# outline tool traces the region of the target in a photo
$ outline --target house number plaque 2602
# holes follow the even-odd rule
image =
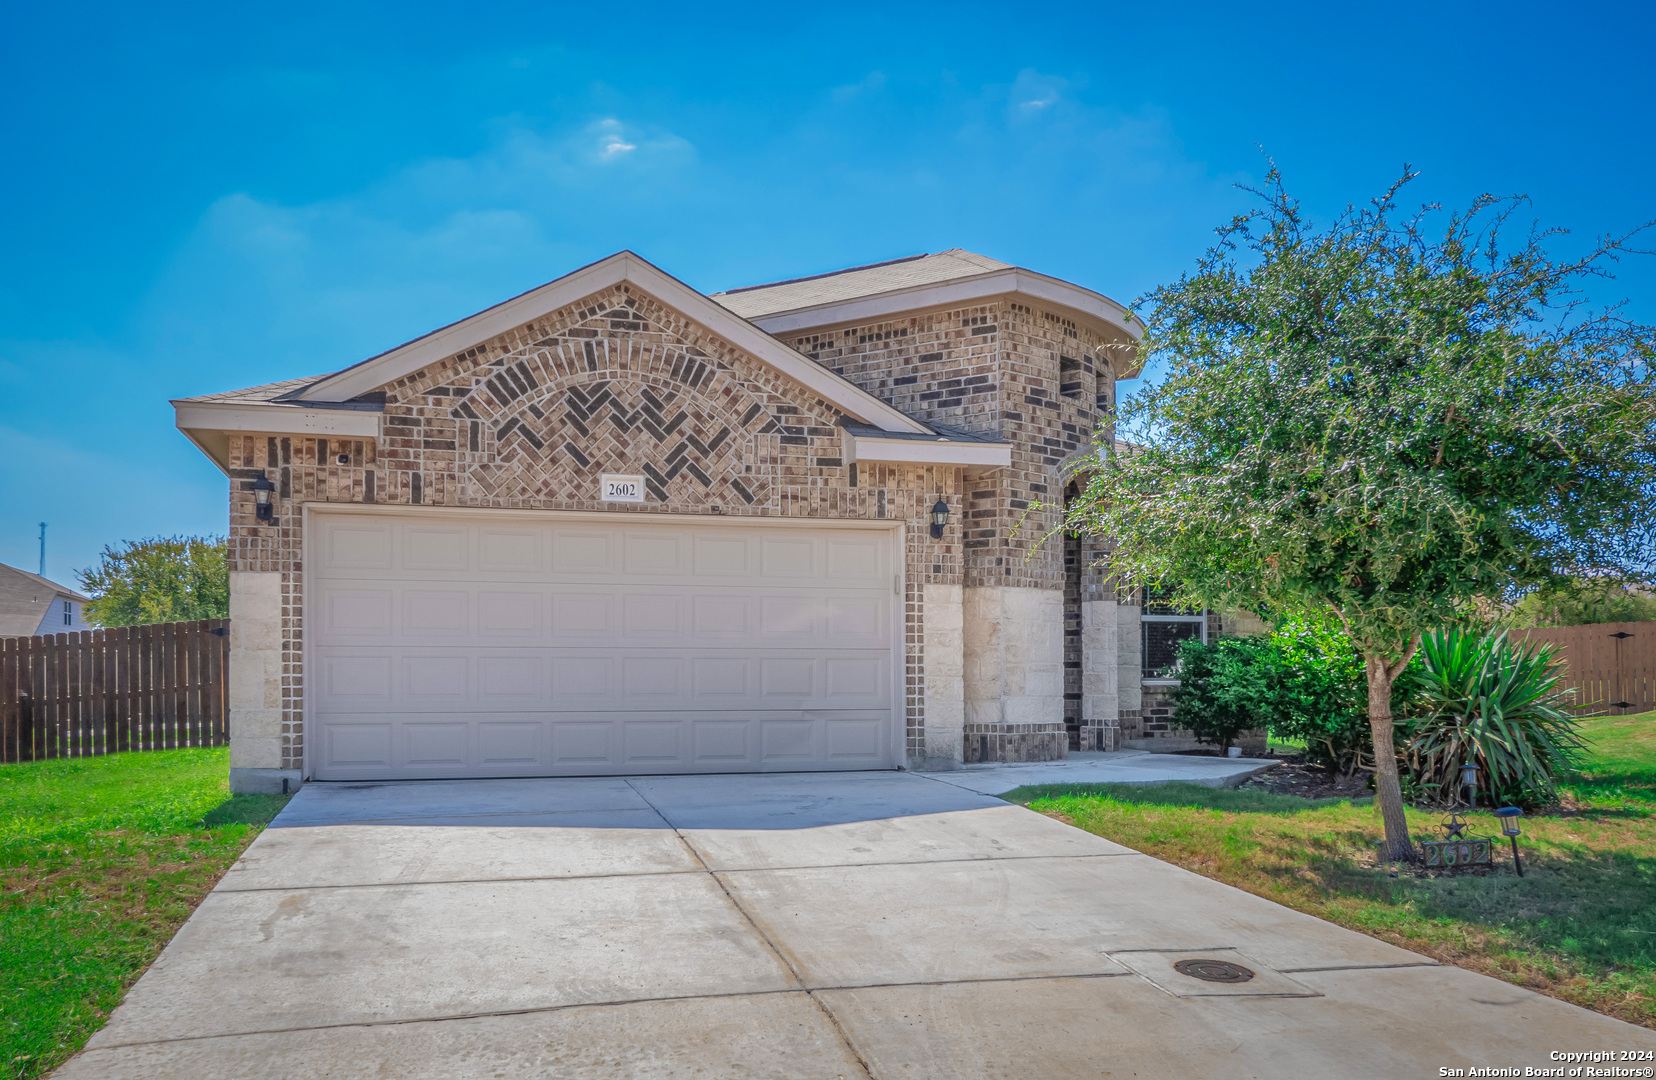
[[[644,477],[635,475],[603,474],[600,478],[600,499],[604,502],[641,503],[645,501]]]

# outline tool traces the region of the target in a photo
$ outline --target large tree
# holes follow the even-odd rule
[[[86,618],[95,625],[106,627],[228,617],[228,582],[226,543],[221,537],[154,537],[125,543],[118,548],[106,545],[97,566],[76,573],[81,586],[93,599],[86,607]]]
[[[1180,603],[1339,618],[1363,655],[1388,858],[1412,859],[1394,749],[1391,688],[1429,630],[1570,575],[1634,574],[1650,566],[1656,509],[1656,334],[1613,309],[1589,310],[1581,287],[1629,247],[1625,238],[1594,243],[1582,257],[1556,262],[1545,250],[1559,233],[1511,228],[1524,200],[1481,197],[1465,213],[1398,213],[1396,199],[1410,172],[1381,197],[1319,228],[1307,219],[1273,167],[1256,211],[1233,220],[1191,274],[1146,295],[1146,357],[1166,364],[1166,379],[1129,401],[1117,421],[1136,452],[1107,456],[1067,515],[1066,528],[1113,539],[1112,567],[1127,581],[1167,588]]]

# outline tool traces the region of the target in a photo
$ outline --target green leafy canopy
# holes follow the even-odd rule
[[[183,536],[127,541],[120,548],[106,546],[96,567],[76,573],[81,586],[93,599],[86,609],[88,621],[106,627],[219,618],[227,618],[229,586],[225,542],[222,538]]]
[[[1313,228],[1272,167],[1259,210],[1234,220],[1192,273],[1149,294],[1145,355],[1166,364],[1167,377],[1125,405],[1119,427],[1138,445],[1106,459],[1068,511],[1065,528],[1112,538],[1112,569],[1129,581],[1157,584],[1183,603],[1339,617],[1365,655],[1402,659],[1427,629],[1462,621],[1475,607],[1572,574],[1637,574],[1651,562],[1656,506],[1656,334],[1611,310],[1589,311],[1579,288],[1626,248],[1626,239],[1600,243],[1584,258],[1558,264],[1543,250],[1550,233],[1529,229],[1509,244],[1506,231],[1523,200],[1482,197],[1431,236],[1426,226],[1443,215],[1435,206],[1401,218],[1395,202],[1410,173],[1367,207],[1349,209],[1326,229]]]

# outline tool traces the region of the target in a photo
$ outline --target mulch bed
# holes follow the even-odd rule
[[[1338,798],[1360,798],[1372,795],[1371,777],[1373,770],[1359,770],[1350,777],[1305,764],[1303,755],[1281,755],[1273,754],[1268,756],[1282,763],[1244,782],[1240,788],[1246,790],[1261,790],[1276,794],[1297,796],[1309,799]]]

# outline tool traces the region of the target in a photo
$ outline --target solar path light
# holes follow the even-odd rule
[[[1502,824],[1503,834],[1510,838],[1515,865],[1518,876],[1523,876],[1523,870],[1517,846],[1517,839],[1521,832],[1519,820],[1523,815],[1523,811],[1517,807],[1508,806],[1500,808],[1495,811]]]
[[[1475,762],[1469,761],[1461,767],[1461,786],[1466,789],[1466,800],[1469,807],[1475,806],[1477,779],[1479,768]]]

